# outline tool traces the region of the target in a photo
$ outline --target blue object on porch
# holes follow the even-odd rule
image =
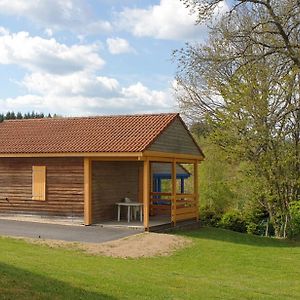
[[[153,176],[153,191],[156,192],[161,192],[161,183],[162,179],[171,179],[171,174],[167,173],[154,173]],[[176,174],[176,178],[181,180],[181,193],[184,193],[184,180],[190,177],[192,175],[184,173],[186,174]]]

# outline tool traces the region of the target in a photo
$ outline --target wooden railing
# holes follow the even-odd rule
[[[171,193],[157,192],[151,192],[150,195],[150,215],[165,215],[170,216],[171,214],[172,200],[172,195]]]
[[[175,225],[177,221],[181,221],[191,219],[198,219],[198,207],[196,198],[196,194],[176,194],[175,197],[171,193],[155,192],[150,192],[150,211],[151,215],[171,215],[171,220]]]

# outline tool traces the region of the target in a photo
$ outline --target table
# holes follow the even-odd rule
[[[131,212],[131,208],[133,207],[137,207],[139,208],[140,216],[140,220],[142,223],[143,219],[143,213],[142,215],[143,207],[143,203],[137,202],[119,202],[115,204],[118,206],[118,223],[120,220],[121,206],[127,206],[127,221],[130,222]]]

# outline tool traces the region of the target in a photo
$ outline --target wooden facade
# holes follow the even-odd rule
[[[199,200],[198,183],[198,164],[204,157],[202,152],[180,118],[176,117],[143,151],[82,153],[78,152],[58,153],[32,153],[0,154],[0,213],[27,214],[35,214],[48,216],[81,217],[85,225],[116,219],[116,203],[122,201],[125,197],[143,203],[143,222],[145,230],[149,230],[151,206],[158,197],[162,198],[169,205],[164,208],[169,210],[170,222],[175,224],[179,221],[190,219],[198,219],[198,204]],[[152,191],[151,186],[152,174],[151,165],[157,162],[171,164],[172,182],[170,193],[156,193]],[[182,194],[176,190],[176,166],[181,163],[188,163],[194,165],[194,191],[189,194]]]
[[[79,217],[83,217],[83,202],[84,198],[83,181],[83,158],[0,158],[0,213],[19,213],[58,216]],[[33,199],[32,182],[34,166],[43,166],[46,170],[46,197],[45,201],[41,201]]]
[[[126,197],[138,202],[143,200],[138,198],[140,194],[139,189],[141,188],[139,185],[139,169],[142,165],[142,162],[130,161],[92,161],[92,212],[92,223],[102,222],[103,221],[112,220],[116,218],[116,203],[122,201]]]
[[[190,134],[182,123],[180,119],[175,119],[169,126],[156,140],[148,149],[150,151],[155,151],[180,154],[186,155],[187,154],[199,156],[199,149]]]

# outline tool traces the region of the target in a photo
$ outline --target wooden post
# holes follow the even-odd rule
[[[150,191],[150,164],[148,159],[147,158],[144,162],[143,167],[143,211],[144,223],[144,227],[145,231],[149,231],[149,207],[150,201],[149,197]]]
[[[172,200],[172,213],[171,211],[172,217],[173,225],[176,226],[176,205],[177,207],[176,198],[176,182],[177,184],[176,177],[176,161],[177,160],[173,159],[172,166]]]
[[[92,223],[92,190],[92,169],[91,164],[92,166],[91,159],[86,157],[84,159],[84,225],[91,225]]]
[[[143,202],[143,166],[139,166],[138,171],[138,202]]]
[[[198,163],[197,159],[194,163],[194,190],[196,210],[196,217],[197,223],[199,220],[199,199],[198,182]]]

